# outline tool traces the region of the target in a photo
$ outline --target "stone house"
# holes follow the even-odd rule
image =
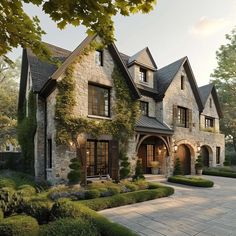
[[[95,35],[85,39],[73,52],[48,44],[47,45],[51,52],[52,56],[62,62],[58,68],[52,64],[40,61],[29,49],[23,49],[19,102],[19,110],[23,109],[25,103],[27,108],[29,91],[34,91],[36,98],[37,110],[36,114],[37,122],[37,127],[34,140],[34,157],[35,177],[39,180],[45,179],[54,183],[66,181],[71,158],[75,157],[75,151],[73,147],[60,145],[56,142],[57,128],[56,105],[58,97],[58,83],[62,80],[67,68],[74,62],[73,76],[75,80],[75,106],[71,112],[74,117],[80,117],[97,122],[114,120],[115,115],[112,109],[117,102],[116,92],[112,75],[115,67],[119,68],[123,79],[133,100],[140,102],[140,109],[141,115],[136,123],[133,137],[129,139],[127,154],[133,172],[138,158],[142,159],[144,173],[151,173],[151,161],[159,161],[160,173],[167,176],[172,174],[176,156],[180,158],[185,174],[195,174],[194,164],[197,157],[201,152],[204,158],[204,165],[209,166],[223,165],[224,157],[224,135],[219,132],[219,120],[222,115],[215,88],[211,84],[198,88],[187,56],[163,68],[158,69],[149,49],[145,48],[131,57],[119,52],[114,44],[102,49],[95,49],[85,54],[82,53],[90,43],[99,40]],[[105,133],[96,138],[90,132],[84,132],[82,147],[84,158],[84,167],[88,177],[103,176],[109,175],[113,178],[118,178],[120,162],[118,157],[119,145],[113,136]],[[79,56],[81,60],[76,60]]]

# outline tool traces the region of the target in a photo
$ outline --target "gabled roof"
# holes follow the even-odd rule
[[[135,129],[138,131],[148,132],[155,133],[159,132],[157,133],[173,134],[173,130],[171,129],[166,125],[155,118],[156,117],[141,116],[139,120],[136,123]]]
[[[204,106],[205,107],[207,100],[210,95],[211,93],[217,110],[217,112],[220,118],[224,117],[223,116],[219,101],[216,89],[215,88],[214,84],[211,83],[200,87],[199,86],[199,91],[201,96],[202,102]]]
[[[187,74],[192,90],[199,108],[199,111],[202,111],[204,106],[203,106],[201,98],[195,78],[191,67],[189,61],[187,57],[184,57],[160,69],[155,72],[154,77],[156,88],[158,90],[160,98],[164,97],[167,90],[177,74],[181,68],[183,66]]]
[[[156,70],[157,68],[157,66],[154,60],[148,47],[145,47],[145,48],[133,55],[134,56],[129,57],[128,62],[128,67],[134,64],[136,64],[135,63],[148,68],[152,70]]]

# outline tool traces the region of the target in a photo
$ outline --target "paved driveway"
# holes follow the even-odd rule
[[[113,221],[122,224],[135,231],[140,235],[155,236],[165,235],[170,236],[184,236],[188,235],[209,236],[209,235],[222,236],[232,235],[236,236],[236,179],[206,176],[204,177],[215,181],[215,187],[208,189],[171,184],[175,189],[175,194],[167,198],[158,199],[141,203],[101,211],[101,213]]]

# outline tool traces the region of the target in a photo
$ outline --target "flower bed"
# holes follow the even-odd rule
[[[168,182],[177,183],[191,186],[202,187],[212,187],[214,186],[214,182],[213,182],[209,180],[197,177],[193,177],[179,176],[172,176],[168,178]]]

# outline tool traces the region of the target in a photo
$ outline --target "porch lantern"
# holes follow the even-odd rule
[[[174,152],[177,152],[178,148],[177,144],[175,144],[174,147]]]
[[[201,149],[201,147],[199,143],[197,146],[197,152],[200,153]]]

